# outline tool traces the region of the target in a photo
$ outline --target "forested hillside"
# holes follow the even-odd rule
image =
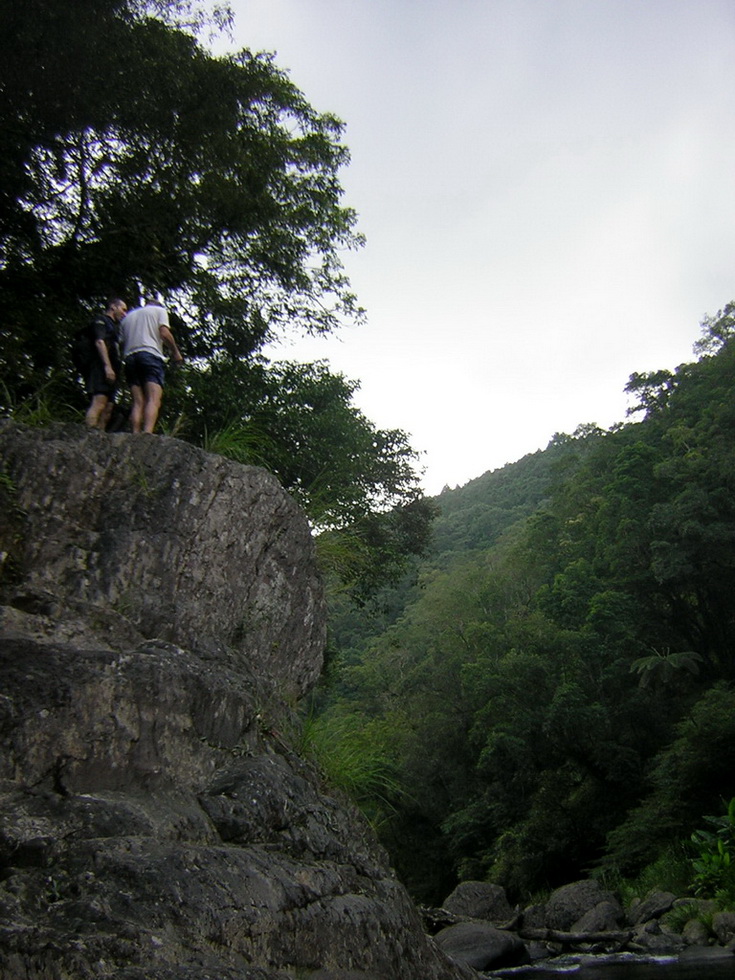
[[[438,902],[458,878],[487,877],[504,885],[517,900],[593,871],[618,879],[652,867],[672,876],[692,877],[690,835],[735,796],[735,690],[735,346],[732,305],[706,323],[698,359],[671,372],[632,376],[628,388],[639,400],[637,419],[606,432],[587,425],[572,436],[556,436],[547,449],[439,496],[433,551],[401,589],[383,593],[382,604],[370,611],[336,606],[331,670],[311,732],[314,743],[331,746],[332,762],[374,819],[398,869],[419,900]],[[722,868],[714,869],[708,888],[733,886]]]

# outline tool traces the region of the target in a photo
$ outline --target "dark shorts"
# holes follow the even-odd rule
[[[126,377],[128,384],[132,386],[144,387],[146,383],[154,383],[162,387],[164,386],[164,361],[155,355],[141,351],[132,354],[125,360]]]
[[[87,394],[91,397],[98,395],[103,395],[114,403],[116,396],[118,389],[118,381],[112,382],[107,381],[104,367],[100,359],[96,358],[87,376],[86,385]],[[117,376],[119,379],[119,367],[116,371]]]

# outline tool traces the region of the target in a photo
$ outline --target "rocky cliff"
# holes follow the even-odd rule
[[[328,793],[315,770],[293,750],[289,706],[313,684],[321,668],[325,623],[324,602],[309,529],[303,514],[269,474],[215,457],[170,438],[92,433],[80,427],[32,430],[0,422],[0,531],[2,640],[0,658],[0,980],[72,980],[112,976],[126,980],[277,980],[304,978],[453,980],[469,976],[425,937],[417,911],[392,873],[370,829],[352,806]]]

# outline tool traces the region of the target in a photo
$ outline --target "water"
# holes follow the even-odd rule
[[[717,950],[709,954],[705,951],[700,955],[688,955],[681,958],[671,957],[644,957],[629,953],[595,956],[565,956],[537,965],[519,967],[481,974],[488,980],[735,980],[735,956],[731,951]]]

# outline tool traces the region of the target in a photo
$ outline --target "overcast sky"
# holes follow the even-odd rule
[[[342,117],[353,162],[341,173],[345,204],[355,209],[368,245],[344,259],[353,287],[368,314],[368,325],[343,331],[337,338],[292,346],[284,354],[302,360],[322,359],[362,385],[355,402],[379,428],[403,428],[422,455],[427,493],[458,485],[547,445],[553,435],[592,421],[605,428],[626,418],[625,384],[632,372],[654,370],[690,360],[702,319],[735,298],[735,2],[731,0],[231,0],[235,15],[234,47],[270,51],[315,108]]]

